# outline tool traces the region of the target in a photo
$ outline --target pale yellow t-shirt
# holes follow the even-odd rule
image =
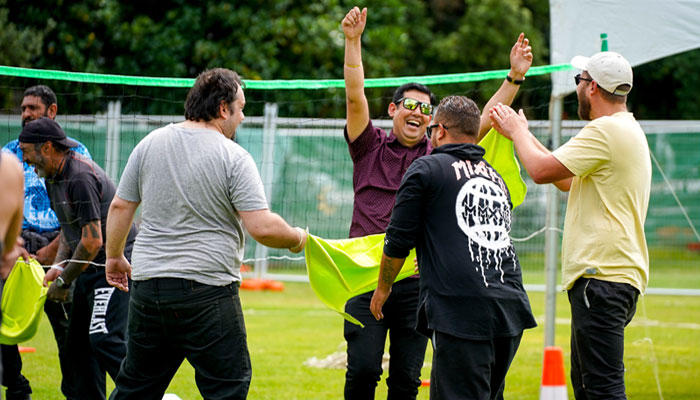
[[[648,253],[644,230],[644,224],[648,209],[651,181],[651,164],[648,144],[642,128],[630,112],[620,112],[596,119],[588,124],[573,138],[551,154],[575,175],[570,190],[565,219],[562,247],[562,284],[565,289],[570,289],[578,278],[583,277],[630,284],[643,293],[648,283],[649,271]]]

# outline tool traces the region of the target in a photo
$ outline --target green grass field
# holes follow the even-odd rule
[[[323,358],[330,354],[343,349],[342,318],[325,307],[315,296],[308,284],[287,282],[285,292],[245,292],[241,294],[248,332],[248,337],[254,372],[249,399],[342,399],[344,369],[321,369],[304,366],[303,362],[312,357]],[[700,297],[680,297],[648,295],[640,299],[636,316],[626,332],[626,379],[629,399],[659,399],[658,380],[664,400],[696,398],[700,390],[700,382],[697,378],[700,370]],[[530,297],[534,313],[541,326],[526,332],[507,379],[506,399],[538,399],[542,364],[544,309],[544,293],[532,292]],[[36,348],[36,352],[23,354],[24,373],[31,382],[35,399],[47,400],[60,399],[59,386],[60,376],[54,341],[48,321],[43,318],[38,336],[23,345]],[[557,308],[556,343],[564,349],[566,368],[568,374],[569,310],[564,293],[559,293]],[[194,383],[192,368],[186,363],[181,368],[168,390],[185,400],[201,398]],[[386,387],[383,378],[378,387],[377,399],[386,398]],[[419,399],[428,399],[428,388],[420,388]],[[427,365],[423,370],[423,379],[429,378],[430,369]],[[426,363],[430,362],[431,350],[426,354]]]

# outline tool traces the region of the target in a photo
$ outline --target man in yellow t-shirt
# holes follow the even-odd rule
[[[490,111],[491,122],[497,130],[514,141],[515,148],[528,173],[536,183],[553,183],[562,190],[570,191],[565,220],[562,248],[562,271],[563,287],[567,290],[571,307],[571,382],[577,399],[626,399],[624,380],[624,329],[634,316],[638,295],[646,290],[649,274],[649,264],[644,228],[650,194],[651,168],[649,149],[644,132],[626,107],[626,98],[632,87],[633,76],[630,64],[619,53],[601,52],[589,58],[577,56],[570,63],[583,71],[575,77],[579,104],[578,113],[581,119],[591,121],[571,140],[551,153],[530,133],[524,114],[499,104]]]

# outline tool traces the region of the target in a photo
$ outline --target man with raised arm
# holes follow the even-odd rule
[[[519,113],[501,103],[489,111],[495,128],[505,136],[512,139],[519,157],[529,174],[536,183],[553,183],[563,191],[569,191],[562,243],[562,285],[568,292],[571,310],[571,381],[576,399],[626,399],[624,379],[624,330],[634,316],[638,297],[646,288],[649,277],[649,260],[644,228],[651,188],[651,160],[645,133],[626,106],[627,95],[632,88],[633,74],[631,66],[623,56],[614,52],[600,52],[591,57],[576,56],[570,63],[583,72],[575,76],[579,118],[591,121],[575,136],[559,148],[550,153],[529,131],[527,121],[521,109]]]
[[[182,362],[187,359],[195,370],[197,387],[204,399],[246,399],[252,374],[245,327],[238,291],[241,280],[240,267],[244,253],[245,230],[262,245],[299,252],[305,247],[307,234],[303,229],[291,227],[278,215],[269,210],[261,179],[252,156],[232,139],[244,117],[245,98],[241,78],[230,69],[216,68],[202,72],[189,92],[185,104],[185,121],[155,130],[145,137],[135,148],[129,158],[109,213],[107,241],[107,276],[109,283],[127,292],[132,277],[127,356],[116,382],[111,400],[160,399]],[[126,233],[140,203],[142,211],[141,229],[136,241],[132,267],[122,254]]]
[[[105,252],[104,248],[105,228],[108,209],[116,190],[115,186],[102,169],[93,161],[70,150],[77,144],[68,138],[58,123],[46,116],[26,123],[19,137],[19,144],[23,153],[24,161],[33,166],[39,176],[45,178],[47,191],[54,211],[61,225],[60,240],[54,263],[61,263],[62,267],[50,270],[43,279],[46,286],[51,281],[47,294],[47,301],[64,302],[69,298],[70,289],[74,282],[73,298],[66,345],[69,371],[74,378],[73,395],[78,399],[104,399],[106,395],[106,373],[115,379],[126,350],[126,323],[128,295],[109,286],[104,275]],[[130,226],[125,256],[129,258],[136,231],[135,226]]]
[[[366,26],[367,10],[355,7],[347,13],[342,22],[345,39],[344,72],[347,108],[347,123],[344,133],[354,165],[353,180],[355,195],[350,237],[384,233],[389,222],[396,193],[405,172],[415,159],[430,153],[431,145],[425,137],[426,128],[431,120],[435,97],[426,86],[416,83],[405,84],[397,89],[387,109],[394,125],[388,135],[384,130],[374,127],[370,119],[368,102],[364,92],[364,74],[361,51],[361,36]],[[371,292],[354,297],[347,302],[345,311],[361,321],[364,328],[346,321],[344,331],[347,347],[348,364],[344,392],[346,399],[373,399],[376,387],[382,373],[382,358],[387,336],[391,342],[388,381],[388,398],[414,399],[417,395],[427,342],[427,338],[415,331],[419,289],[418,275],[395,283],[393,291],[386,304],[384,320],[376,321],[370,311]],[[487,104],[487,109],[500,102],[510,104],[515,96],[532,62],[532,55],[528,40],[522,33],[510,51],[511,68],[507,78]],[[490,128],[488,115],[480,119],[477,141],[484,137]]]
[[[480,121],[479,109],[473,101],[463,96],[448,96],[441,101],[428,132],[433,148],[432,154],[418,159],[410,166],[401,183],[386,235],[377,288],[374,292],[371,303],[372,314],[379,322],[385,318],[384,304],[393,294],[394,281],[411,249],[415,247],[421,268],[420,293],[417,330],[432,340],[431,399],[502,399],[507,371],[519,346],[524,329],[536,326],[522,281],[522,273],[510,235],[512,202],[504,179],[483,158],[485,150],[476,144]]]

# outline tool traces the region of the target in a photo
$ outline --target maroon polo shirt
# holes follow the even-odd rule
[[[430,153],[432,148],[426,137],[413,147],[409,148],[402,145],[392,131],[388,136],[384,130],[374,127],[371,121],[360,136],[353,143],[348,142],[347,125],[344,134],[354,166],[353,171],[354,203],[352,220],[349,237],[357,237],[375,234],[384,233],[389,223],[395,200],[395,196],[405,172],[412,162],[416,159]]]

